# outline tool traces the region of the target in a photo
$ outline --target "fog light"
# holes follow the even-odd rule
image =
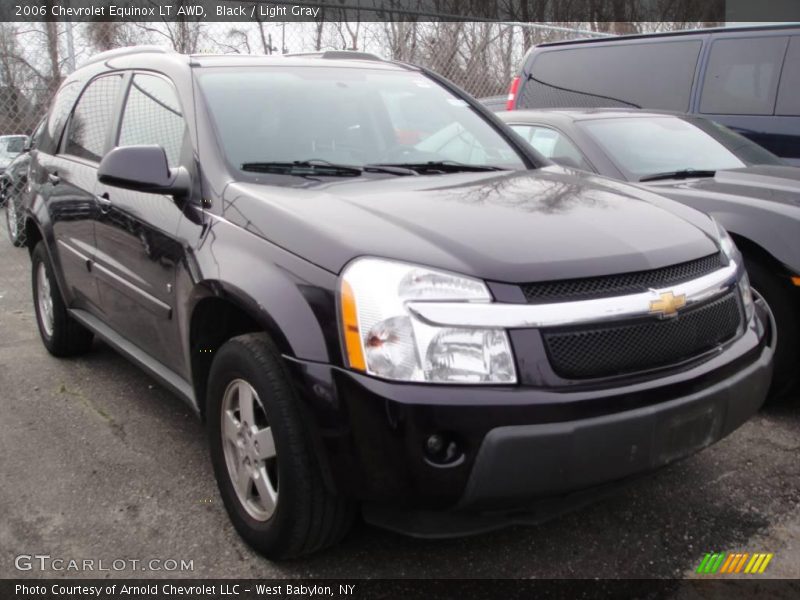
[[[430,455],[437,455],[441,453],[444,449],[445,442],[442,436],[438,434],[434,434],[429,437],[426,442],[426,452]]]
[[[464,457],[464,453],[456,439],[449,435],[439,433],[430,435],[425,442],[424,453],[428,462],[436,466],[450,466],[461,463]]]

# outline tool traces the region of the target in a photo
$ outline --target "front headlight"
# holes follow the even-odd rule
[[[723,253],[728,259],[738,264],[741,264],[741,255],[734,241],[728,232],[712,217],[712,221],[716,227],[718,236],[718,242]]]
[[[745,312],[746,319],[746,323],[749,323],[753,317],[755,312],[755,308],[753,295],[748,275],[745,271],[739,281],[739,287]]]
[[[748,275],[744,270],[744,262],[740,252],[731,236],[716,220],[712,218],[718,233],[718,242],[722,251],[730,261],[738,265],[742,274],[739,280],[739,288],[745,312],[746,319],[746,323],[749,323],[753,316],[755,311],[755,307],[751,288]]]
[[[393,380],[437,383],[516,384],[514,361],[507,333],[504,329],[454,328],[431,326],[414,317],[405,305],[409,302],[441,301],[492,302],[492,297],[483,281],[429,268],[376,258],[361,258],[350,263],[341,275],[339,307],[347,360],[350,367],[375,376]]]

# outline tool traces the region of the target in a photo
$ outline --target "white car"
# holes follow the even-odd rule
[[[22,152],[28,140],[28,136],[24,135],[4,135],[0,137],[0,173],[2,173],[14,158]]]

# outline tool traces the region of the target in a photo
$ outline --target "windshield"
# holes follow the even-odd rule
[[[624,174],[627,179],[635,181],[650,175],[690,170],[695,171],[712,171],[745,167],[747,162],[719,141],[693,124],[677,117],[654,117],[615,118],[577,121],[577,126],[587,132]]]
[[[234,168],[263,171],[271,163],[313,162],[360,167],[367,165],[410,165],[445,162],[453,171],[458,165],[523,170],[526,166],[509,142],[467,104],[430,79],[417,72],[354,68],[306,67],[279,67],[205,69],[198,74],[198,80],[227,158]],[[318,168],[320,174],[336,174],[335,170]]]

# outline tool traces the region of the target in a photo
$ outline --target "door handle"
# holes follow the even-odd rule
[[[60,178],[56,172],[50,172],[47,176],[48,180],[52,185],[56,185],[60,183],[61,179]]]
[[[105,213],[109,210],[112,204],[108,192],[103,192],[105,193],[99,195],[95,195],[95,202],[99,205],[101,212]]]

